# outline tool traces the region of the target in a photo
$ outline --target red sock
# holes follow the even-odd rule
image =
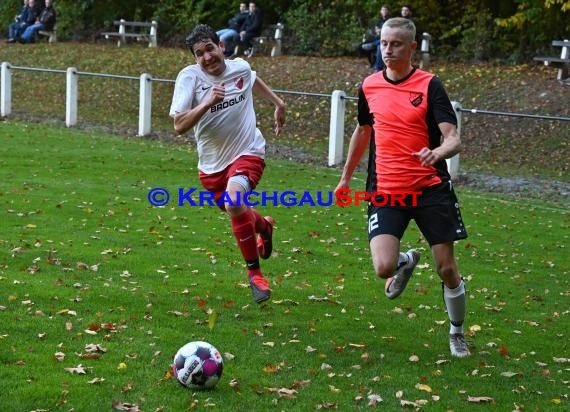
[[[247,264],[248,270],[259,269],[259,256],[257,246],[257,241],[253,218],[253,214],[246,212],[236,216],[232,216],[231,219],[232,230],[236,239],[242,255]]]
[[[256,233],[260,233],[266,229],[266,221],[256,209],[251,208],[250,210],[255,220],[255,231]]]

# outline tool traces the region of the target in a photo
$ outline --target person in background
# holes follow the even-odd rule
[[[409,20],[413,22],[412,17],[413,11],[411,6],[407,4],[406,4],[401,7],[401,17]],[[422,33],[421,32],[417,27],[416,23],[414,22],[416,26],[416,37],[415,39],[418,43],[418,45],[421,44],[422,37]]]
[[[14,21],[9,25],[8,32],[8,43],[13,43],[19,40],[21,35],[26,28],[31,25],[34,24],[39,14],[39,11],[35,4],[35,0],[24,0],[23,5],[19,14],[15,17]]]
[[[53,0],[45,0],[45,6],[36,20],[35,23],[27,27],[22,34],[20,38],[20,43],[29,43],[35,40],[36,33],[41,30],[51,31],[55,26],[57,18],[55,9],[53,7]]]
[[[401,9],[401,17],[411,20],[412,16],[412,10],[411,6],[406,4],[407,5],[403,5]]]
[[[249,2],[249,14],[244,24],[240,33],[240,39],[245,49],[244,54],[249,57],[253,52],[253,48],[252,39],[261,35],[262,27],[262,18],[261,11],[254,2]]]
[[[359,90],[357,125],[351,137],[346,162],[336,191],[349,189],[350,180],[364,152],[369,149],[367,191],[373,196],[368,207],[368,238],[374,270],[379,277],[386,279],[385,294],[389,299],[395,299],[404,291],[421,256],[416,249],[400,252],[401,240],[411,220],[414,221],[429,244],[437,272],[442,282],[443,299],[450,322],[449,346],[452,357],[465,357],[471,354],[465,340],[463,326],[466,314],[466,294],[464,282],[460,276],[454,253],[454,242],[468,237],[445,160],[460,152],[461,143],[457,129],[456,114],[441,81],[437,76],[412,66],[412,57],[417,47],[415,25],[411,20],[398,17],[387,20],[381,31],[381,50],[385,65],[385,70],[366,77]]]
[[[217,34],[220,40],[224,45],[224,53],[225,57],[230,57],[234,54],[235,45],[240,39],[240,33],[243,25],[249,14],[248,4],[244,2],[239,4],[239,12],[228,20],[228,27],[217,31]]]
[[[273,219],[268,216],[264,217],[246,202],[246,194],[254,189],[261,179],[265,166],[265,139],[256,124],[256,116],[254,108],[253,92],[275,105],[274,120],[274,130],[277,136],[284,125],[286,105],[251,68],[250,64],[242,58],[225,59],[223,45],[212,27],[202,24],[196,26],[185,42],[197,62],[182,69],[176,79],[170,111],[176,133],[183,134],[192,128],[197,145],[199,178],[204,188],[213,195],[217,205],[229,215],[232,229],[242,256],[246,264],[246,270],[254,301],[260,304],[270,298],[271,292],[268,280],[261,273],[259,258],[268,259],[272,252]]]
[[[391,17],[389,6],[385,4],[380,8],[380,19],[375,24],[373,28],[374,38],[364,42],[359,45],[359,52],[367,57],[371,68],[375,68],[376,71],[382,70],[383,65],[380,50],[380,35],[382,27],[385,21]]]

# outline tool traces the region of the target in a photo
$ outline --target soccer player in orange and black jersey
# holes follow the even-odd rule
[[[460,276],[454,254],[454,242],[467,236],[445,160],[460,152],[461,144],[457,130],[457,118],[441,81],[435,76],[412,66],[412,58],[417,47],[415,25],[409,19],[393,18],[385,22],[381,34],[381,50],[386,69],[366,78],[359,91],[358,124],[351,138],[346,162],[337,189],[348,188],[352,175],[366,149],[370,150],[367,191],[400,198],[405,193],[415,194],[406,197],[405,204],[379,200],[368,205],[368,234],[372,260],[376,274],[386,280],[385,293],[390,300],[398,297],[404,290],[420,258],[419,252],[413,248],[405,253],[400,252],[400,241],[410,221],[414,220],[430,246],[443,287],[443,296],[450,321],[449,345],[452,356],[462,357],[470,355],[464,336],[463,326],[466,310],[465,286]]]

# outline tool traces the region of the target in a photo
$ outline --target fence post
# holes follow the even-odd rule
[[[120,36],[117,43],[117,46],[120,47],[124,44],[126,44],[126,38],[124,35],[126,32],[125,20],[124,19],[120,19],[120,23],[118,33],[124,36]]]
[[[11,67],[9,63],[3,62],[1,66],[0,81],[0,113],[1,117],[5,117],[11,115],[12,86],[11,73]]]
[[[459,153],[448,159],[446,159],[448,170],[452,180],[453,180],[458,176],[459,170]],[[462,114],[461,110],[462,106],[459,102],[452,101],[452,106],[456,114],[457,118],[457,131],[459,138],[461,138],[462,118]]]
[[[331,166],[338,164],[342,161],[343,151],[344,130],[345,118],[345,99],[346,95],[344,91],[336,90],[332,92],[331,101],[331,113],[329,133],[329,146],[328,165]]]
[[[145,73],[140,76],[139,110],[139,119],[138,136],[144,136],[150,134],[151,128],[152,106],[152,75]]]
[[[275,43],[271,51],[271,57],[280,56],[281,54],[282,41],[284,25],[281,22],[277,23],[275,32],[274,37]]]
[[[150,33],[149,38],[150,36],[149,43],[149,47],[153,47],[156,48],[157,46],[157,29],[158,23],[154,19],[151,23]]]
[[[561,65],[557,73],[557,80],[561,82],[565,82],[567,75],[568,77],[568,66],[566,65]],[[569,59],[570,57],[570,48],[566,46],[563,46],[561,52],[560,58],[563,59]],[[565,42],[570,40],[564,39]]]
[[[73,67],[68,67],[66,74],[66,126],[69,127],[75,126],[77,123],[77,115],[78,111],[77,107],[78,103],[78,76],[77,69]]]
[[[420,47],[421,57],[420,68],[422,69],[426,69],[429,67],[430,63],[430,43],[431,37],[428,32],[427,34],[425,31],[422,35],[421,48]]]

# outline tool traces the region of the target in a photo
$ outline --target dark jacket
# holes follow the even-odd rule
[[[44,30],[49,31],[53,30],[54,26],[55,26],[57,17],[56,16],[56,12],[54,8],[52,7],[47,7],[42,10],[42,11],[38,19],[40,23],[44,25]]]
[[[25,24],[26,27],[35,23],[40,13],[40,9],[38,7],[34,7],[26,6],[26,10],[23,11],[22,16],[20,22]]]
[[[237,14],[232,17],[228,20],[228,27],[238,32],[240,32],[243,25],[249,15],[249,13],[246,9],[246,11],[237,13]]]
[[[241,30],[247,32],[251,36],[255,37],[260,35],[262,30],[262,19],[261,12],[258,8],[254,13],[249,13],[247,18]]]

